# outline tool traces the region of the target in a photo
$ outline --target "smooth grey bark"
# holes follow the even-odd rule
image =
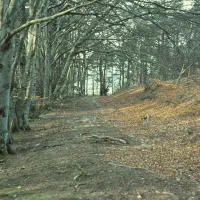
[[[17,99],[15,107],[16,107],[16,113],[18,125],[21,130],[30,130],[29,123],[28,124],[29,118],[30,108],[35,89],[34,90],[36,79],[35,68],[36,56],[35,58],[37,41],[38,31],[38,25],[34,25],[36,26],[31,27],[28,33],[27,42],[28,40],[28,42],[25,48],[23,48],[23,53],[25,58],[25,62],[23,66],[21,66],[22,75],[21,80],[21,88],[19,92],[20,95]]]
[[[51,82],[50,83],[51,71],[51,65],[50,61],[51,55],[51,43],[50,38],[49,27],[50,26],[46,25],[45,30],[45,41],[44,39],[45,43],[45,66],[44,83],[44,97],[46,100],[50,100],[50,96],[51,96],[50,92],[50,88]]]
[[[20,35],[20,40],[18,44],[18,48],[16,49],[16,53],[15,57],[13,61],[12,68],[13,68],[12,72],[11,87],[10,105],[10,109],[9,124],[9,131],[11,132],[15,132],[20,130],[19,124],[19,120],[18,120],[16,111],[17,111],[16,105],[17,97],[17,83],[15,79],[16,71],[21,58],[21,55],[23,51],[24,41],[27,35],[27,31],[25,31],[21,34]]]
[[[9,1],[5,0],[1,0],[0,3],[0,30],[1,28],[0,37],[0,92],[1,96],[0,97],[0,153],[6,154],[10,151],[9,142],[9,141],[8,118],[10,105],[9,106],[10,100],[10,90],[11,86],[12,70],[12,66],[14,54],[14,48],[13,50],[14,43],[13,39],[9,38],[9,34],[14,26],[14,24],[17,18],[16,17],[16,13],[17,9],[20,5],[17,0]]]
[[[50,26],[51,25],[47,24],[46,25],[44,28],[44,36],[43,41],[45,49],[45,59],[44,64],[45,62],[44,71],[44,92],[43,97],[48,101],[50,100],[51,96],[51,80],[50,80],[52,72],[51,71],[51,41]],[[50,2],[48,1],[46,5],[45,12],[45,13],[48,17],[49,13],[48,7]]]
[[[9,109],[10,93],[11,78],[12,66],[12,57],[13,53],[12,46],[12,41],[7,42],[9,43],[4,43],[4,47],[0,46],[0,95],[1,93],[0,100],[0,152],[6,154],[8,149],[9,141],[8,122]]]

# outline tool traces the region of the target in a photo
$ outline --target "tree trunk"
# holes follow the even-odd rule
[[[130,76],[131,62],[129,58],[128,62],[127,73],[127,82],[126,86],[129,87],[130,85]]]
[[[94,97],[95,93],[95,70],[93,70],[92,81],[92,94]]]
[[[124,61],[122,64],[121,73],[121,88],[123,88],[125,84],[125,78],[124,80],[125,74],[125,70],[124,69],[125,65]]]
[[[100,59],[99,68],[100,82],[100,94],[102,97],[104,89],[103,80],[103,71],[102,66],[103,62],[101,58]]]
[[[11,85],[12,69],[13,55],[14,57],[13,46],[13,39],[9,38],[11,30],[13,27],[16,19],[14,15],[12,14],[16,14],[17,6],[17,1],[12,1],[12,3],[10,3],[10,1],[5,0],[1,0],[0,5],[0,59],[0,111],[0,153],[6,154],[9,153],[10,149],[9,144],[9,138],[8,121],[9,113],[10,93]]]
[[[39,54],[36,51],[37,40],[39,32],[39,28],[37,24],[31,28],[29,33],[28,34],[28,44],[24,50],[25,61],[25,65],[21,66],[23,73],[21,88],[19,92],[19,96],[15,105],[16,109],[17,122],[19,123],[18,126],[21,130],[30,130],[29,123],[29,118],[30,108],[32,100],[32,98],[35,94],[36,78],[36,71],[35,67],[36,63],[36,58],[35,53]]]
[[[12,67],[13,51],[12,44],[12,40],[6,41],[5,39],[4,43],[0,44],[0,92],[1,96],[0,97],[0,152],[4,154],[8,154],[9,144],[9,139],[8,120],[9,111],[10,93]]]
[[[87,54],[83,53],[83,61],[82,66],[81,81],[81,94],[84,95],[85,95],[85,87],[86,75],[87,71],[86,66],[86,55]]]
[[[51,54],[51,50],[50,37],[48,25],[46,25],[45,30],[46,39],[45,52],[45,68],[44,85],[44,98],[48,100],[50,100],[50,86],[51,82],[50,84],[51,68],[50,59],[51,55],[49,54]]]
[[[53,93],[53,97],[54,99],[59,96],[59,93],[61,89],[62,91],[63,83],[65,81],[66,77],[66,75],[70,67],[72,60],[73,57],[75,52],[75,47],[73,47],[70,52],[68,56],[64,67],[61,74],[59,79],[56,85],[55,89]]]

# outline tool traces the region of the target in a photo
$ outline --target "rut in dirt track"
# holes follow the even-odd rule
[[[66,101],[56,106],[51,113],[41,116],[41,119],[32,122],[32,131],[27,133],[17,133],[15,136],[15,148],[18,153],[8,158],[7,161],[1,164],[0,176],[1,176],[0,190],[5,192],[0,192],[0,199],[10,199],[15,189],[22,197],[30,194],[39,193],[45,193],[77,195],[83,199],[137,199],[141,198],[146,199],[184,199],[192,194],[192,186],[172,179],[167,178],[150,170],[134,166],[127,166],[108,160],[106,155],[108,154],[107,147],[111,146],[132,145],[141,145],[137,138],[130,137],[125,133],[120,131],[120,125],[108,120],[102,116],[104,111],[100,104],[98,104],[95,98],[81,98],[83,99]],[[106,139],[101,137],[107,136]]]

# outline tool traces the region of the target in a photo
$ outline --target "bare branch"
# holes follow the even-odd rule
[[[75,10],[79,8],[81,8],[95,3],[99,0],[94,0],[88,3],[82,4],[74,7],[62,12],[56,14],[48,17],[46,17],[39,19],[32,20],[24,24],[18,28],[14,30],[10,33],[8,34],[8,38],[6,38],[6,41],[10,40],[13,36],[25,29],[32,25],[42,23],[47,21],[51,21],[55,19],[64,15],[66,15]]]

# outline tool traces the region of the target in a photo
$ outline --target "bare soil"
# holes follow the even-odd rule
[[[125,115],[118,104],[112,103],[114,97],[87,97],[77,99],[75,98],[56,103],[53,108],[52,111],[31,122],[31,126],[32,130],[28,132],[22,132],[14,134],[14,142],[13,147],[17,153],[9,156],[0,160],[0,199],[5,200],[15,199],[18,200],[43,200],[47,199],[64,200],[127,200],[147,199],[150,200],[179,200],[200,199],[199,161],[199,149],[194,151],[190,156],[189,160],[193,157],[192,161],[186,164],[178,162],[177,156],[176,151],[171,152],[174,148],[175,143],[162,146],[162,141],[166,140],[175,141],[170,135],[175,135],[183,140],[185,136],[180,135],[181,130],[173,125],[177,121],[166,119],[165,123],[169,129],[159,129],[159,123],[155,120],[150,124],[142,119],[133,125],[125,123],[131,120],[127,118],[121,118]],[[185,159],[184,156],[179,159]],[[198,129],[198,125],[194,126]]]

